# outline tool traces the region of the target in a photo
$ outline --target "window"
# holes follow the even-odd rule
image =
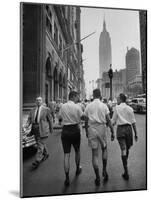
[[[48,5],[46,5],[47,16],[48,15],[51,21],[52,17],[51,10],[50,10]]]
[[[134,103],[138,103],[136,99],[135,99],[131,101]]]
[[[70,72],[70,81],[72,81],[72,72]]]
[[[52,19],[52,14],[50,10],[49,9],[49,13],[48,14],[51,21]]]
[[[47,12],[49,12],[49,6],[47,4],[46,7]]]
[[[68,67],[68,80],[70,80],[70,69]]]
[[[52,34],[52,25],[48,17],[46,17],[46,26],[49,32]]]
[[[58,47],[58,30],[55,22],[54,27],[54,39]]]
[[[51,75],[51,64],[50,57],[48,57],[46,63],[46,74],[49,78]]]
[[[52,25],[53,24],[49,23],[49,30],[52,35]]]
[[[146,102],[142,99],[137,100],[140,102],[138,103],[144,103]]]
[[[46,27],[49,28],[49,20],[47,16],[46,19]]]
[[[49,32],[52,34],[52,15],[48,5],[46,5],[46,12],[47,10],[46,17],[46,26]]]
[[[61,52],[62,54],[62,39],[60,35],[59,37],[59,49]]]

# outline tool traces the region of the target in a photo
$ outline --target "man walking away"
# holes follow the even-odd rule
[[[65,182],[64,181],[65,186],[69,186],[70,182],[69,176],[70,164],[69,165],[70,159],[71,145],[73,145],[75,152],[76,173],[76,175],[79,175],[81,172],[82,168],[80,165],[80,140],[81,140],[79,124],[83,113],[79,106],[76,103],[78,99],[78,95],[77,92],[73,91],[72,90],[69,94],[69,100],[67,103],[63,104],[61,108],[60,109],[59,116],[62,120],[63,127],[61,136],[62,144],[64,152],[64,168],[66,177]]]
[[[121,157],[124,169],[124,174],[122,174],[122,177],[126,180],[130,179],[129,178],[128,167],[128,162],[129,150],[130,148],[133,144],[133,139],[132,126],[135,134],[135,141],[139,140],[138,139],[136,127],[135,122],[136,122],[133,110],[131,107],[126,104],[126,97],[125,95],[121,93],[118,98],[118,104],[115,108],[112,120],[112,124],[114,125],[117,124],[117,139],[119,143],[121,151]]]
[[[98,156],[99,144],[101,145],[102,151],[103,173],[102,171],[102,174],[105,182],[106,181],[108,180],[108,176],[106,168],[107,164],[107,147],[106,128],[106,123],[108,123],[108,125],[110,128],[112,134],[111,135],[111,139],[113,142],[114,138],[114,131],[112,126],[111,123],[109,115],[109,110],[107,106],[102,102],[100,101],[101,95],[100,89],[97,89],[93,90],[93,95],[94,101],[87,105],[84,114],[86,117],[86,126],[85,124],[86,130],[86,134],[88,138],[89,144],[92,150],[92,163],[94,170],[96,176],[95,183],[97,186],[100,185],[100,176],[98,162]]]
[[[33,109],[31,111],[28,118],[27,122],[25,126],[26,128],[32,125],[31,132],[30,134],[35,136],[35,139],[37,143],[37,152],[35,162],[32,163],[33,170],[34,169],[36,169],[42,161],[46,160],[48,157],[49,156],[47,148],[45,143],[47,138],[48,138],[49,133],[52,133],[52,118],[49,107],[43,106],[42,98],[41,97],[37,97],[36,100],[36,107]]]
[[[50,101],[48,104],[48,108],[50,109],[50,113],[51,113],[53,119],[53,123],[55,123],[55,106],[53,101]]]

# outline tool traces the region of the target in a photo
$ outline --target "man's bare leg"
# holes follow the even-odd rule
[[[69,186],[70,182],[69,177],[70,163],[70,153],[65,153],[64,156],[64,169],[66,177],[65,182],[64,181],[65,186]]]
[[[96,176],[95,183],[97,186],[100,185],[100,177],[98,163],[98,149],[92,149],[92,163],[94,170]]]
[[[102,147],[102,157],[103,169],[103,173],[102,174],[104,178],[104,181],[107,181],[108,180],[108,176],[106,168],[107,166],[107,147],[106,145],[103,149]]]

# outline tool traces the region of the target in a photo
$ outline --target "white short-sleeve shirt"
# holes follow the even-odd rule
[[[89,118],[89,122],[90,124],[93,123],[106,123],[106,115],[109,114],[109,110],[107,106],[107,105],[100,101],[100,99],[94,99],[93,102],[92,102],[86,106],[86,108],[84,114],[86,116]]]
[[[81,120],[81,115],[82,117],[83,113],[80,107],[72,101],[69,100],[69,101],[61,106],[59,113],[59,117],[63,118],[62,119],[62,124],[64,125],[79,124]]]
[[[116,105],[113,115],[112,119],[112,123],[114,124],[116,123],[117,125],[132,124],[136,122],[134,114],[133,109],[125,103],[121,103],[120,105]]]

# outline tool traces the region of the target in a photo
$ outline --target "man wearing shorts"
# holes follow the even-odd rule
[[[80,129],[79,124],[83,113],[81,109],[76,103],[78,99],[78,95],[76,91],[71,91],[69,94],[69,100],[67,103],[63,104],[60,110],[59,115],[59,117],[60,119],[61,117],[63,126],[61,138],[64,152],[64,168],[66,177],[65,182],[64,181],[65,186],[69,186],[70,182],[69,175],[69,170],[70,166],[69,161],[70,163],[70,158],[71,146],[73,146],[75,151],[75,155],[76,171],[76,175],[78,175],[81,173],[82,169],[82,168],[80,165],[80,140],[81,138],[80,133]]]
[[[132,126],[135,134],[135,141],[137,141],[138,140],[136,127],[135,122],[136,122],[133,110],[131,107],[126,104],[126,97],[125,95],[121,93],[118,98],[118,104],[115,108],[112,120],[112,124],[114,125],[117,124],[117,139],[119,143],[121,151],[121,157],[124,169],[124,174],[123,172],[122,177],[126,180],[130,179],[129,178],[128,167],[127,168],[128,162],[129,150],[130,148],[133,144],[133,139]]]
[[[106,181],[108,180],[108,176],[106,168],[107,164],[107,147],[106,128],[106,123],[108,123],[108,125],[110,128],[112,134],[111,135],[111,140],[114,140],[114,131],[112,126],[111,123],[109,115],[109,111],[108,107],[104,103],[100,101],[101,97],[101,94],[100,89],[96,89],[94,90],[93,91],[93,96],[94,100],[89,104],[87,106],[85,110],[84,114],[86,117],[86,126],[85,124],[86,130],[86,134],[88,138],[89,144],[92,150],[92,163],[96,177],[95,182],[96,185],[100,185],[100,178],[98,162],[98,154],[99,144],[101,145],[102,153],[103,170],[102,173],[105,182]]]

